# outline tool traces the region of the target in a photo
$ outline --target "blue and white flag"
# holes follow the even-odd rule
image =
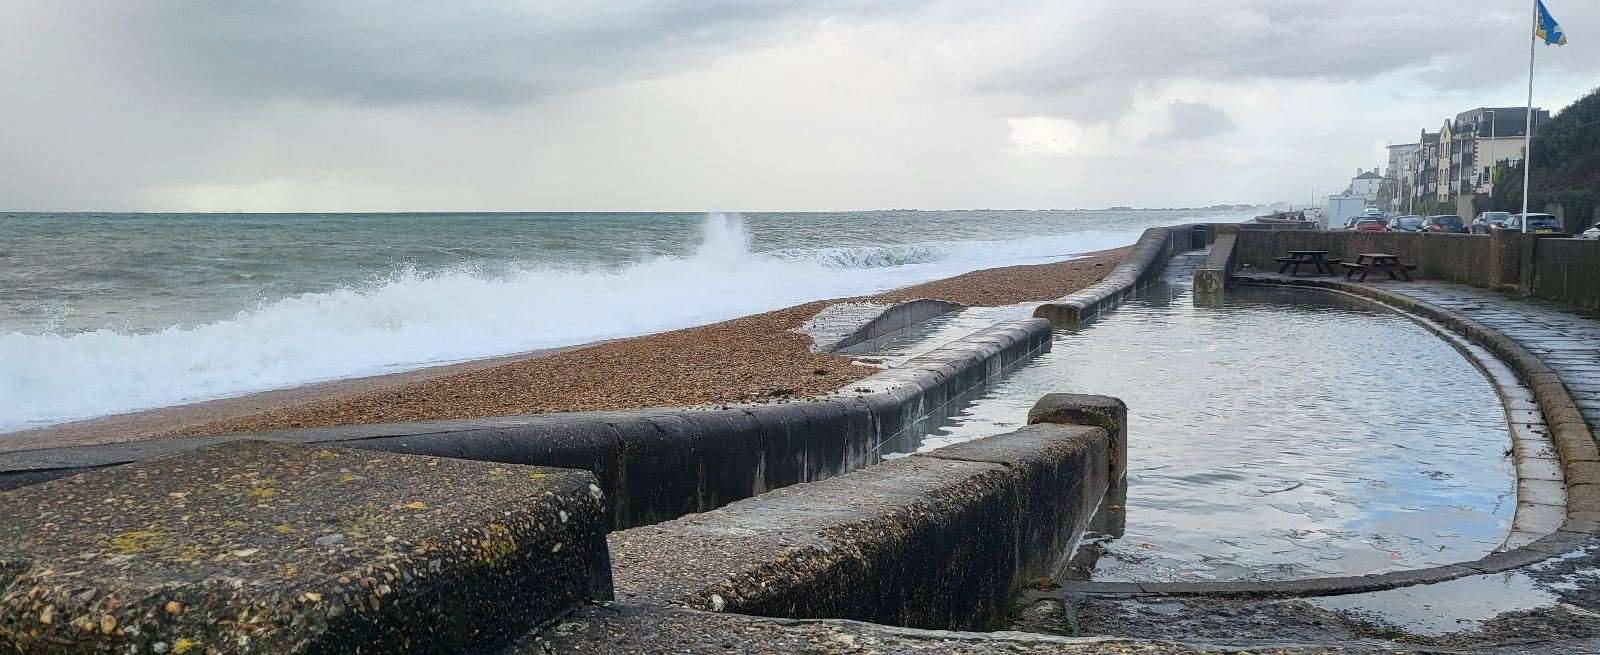
[[[1534,36],[1544,41],[1546,45],[1563,45],[1567,44],[1567,39],[1561,27],[1553,18],[1545,6],[1542,0],[1537,0],[1537,21]]]

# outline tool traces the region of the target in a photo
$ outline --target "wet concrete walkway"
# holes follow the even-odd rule
[[[1384,285],[1384,289],[1447,309],[1499,330],[1532,351],[1553,370],[1566,386],[1592,429],[1600,434],[1600,319],[1585,315],[1567,305],[1461,285],[1429,281]]]

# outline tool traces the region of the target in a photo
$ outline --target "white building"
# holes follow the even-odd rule
[[[1407,201],[1412,194],[1412,187],[1415,181],[1421,143],[1387,145],[1389,163],[1384,182],[1391,191],[1384,196],[1389,199],[1390,209],[1399,210],[1403,207],[1407,207]]]
[[[1369,203],[1376,201],[1378,192],[1383,182],[1383,178],[1378,172],[1378,168],[1370,171],[1363,171],[1358,168],[1358,174],[1352,179],[1345,195],[1364,197]]]

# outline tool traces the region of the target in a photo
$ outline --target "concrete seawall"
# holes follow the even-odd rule
[[[1277,264],[1271,260],[1291,250],[1327,249],[1331,256],[1351,261],[1360,253],[1380,252],[1398,255],[1404,262],[1417,265],[1415,276],[1521,293],[1589,309],[1600,309],[1600,240],[1562,238],[1558,235],[1503,233],[1484,235],[1335,231],[1330,232],[1249,230],[1241,229],[1236,246],[1238,266],[1265,271],[1276,270]]]
[[[613,534],[610,541],[619,601],[790,618],[849,618],[910,627],[961,629],[993,628],[1004,619],[1011,598],[1031,579],[1057,574],[1119,469],[1115,453],[1125,452],[1126,409],[1118,400],[1101,397],[1052,394],[1040,402],[1049,408],[1029,427],[904,458],[820,482],[785,488],[712,511]],[[1050,422],[1080,421],[1089,425]]]
[[[111,466],[249,437],[291,443],[336,443],[368,450],[589,470],[599,477],[615,528],[643,525],[709,509],[786,485],[823,479],[880,461],[879,446],[1006,368],[1050,347],[1050,326],[1039,319],[1019,319],[996,324],[822,399],[713,408],[678,408],[529,416],[441,422],[377,425],[146,441],[0,454],[0,489],[23,486],[97,467]]]
[[[1229,279],[1233,274],[1237,264],[1236,242],[1238,237],[1236,231],[1217,235],[1205,262],[1195,270],[1193,278],[1193,289],[1196,294],[1212,296],[1223,293],[1227,287]]]
[[[872,343],[896,335],[936,317],[963,309],[965,305],[933,299],[918,299],[890,305],[867,303],[845,303],[833,305],[820,312],[800,329],[813,339],[815,352],[867,352]]]
[[[1115,306],[1125,297],[1159,279],[1168,261],[1174,253],[1203,248],[1216,236],[1216,226],[1209,224],[1188,224],[1176,226],[1147,229],[1134,245],[1131,253],[1103,280],[1092,286],[1037,307],[1033,316],[1047,319],[1055,326],[1074,327],[1097,314]]]
[[[1563,302],[1590,309],[1600,309],[1600,239],[1539,239],[1536,245],[1530,294],[1543,298]]]
[[[281,653],[498,652],[508,644],[538,642],[554,622],[615,592],[660,612],[671,606],[782,616],[855,617],[911,626],[981,628],[1001,624],[1015,595],[1032,579],[1058,573],[1120,468],[1117,452],[1126,453],[1126,408],[1114,398],[1052,394],[1041,400],[1026,428],[899,459],[818,482],[796,485],[705,513],[619,533],[607,542],[604,495],[591,472],[247,440],[200,449],[10,491],[3,497],[28,510],[0,512],[0,528],[13,537],[0,543],[0,648],[22,652]]]
[[[1292,250],[1328,250],[1331,256],[1353,262],[1359,253],[1390,253],[1400,256],[1403,261],[1418,265],[1415,275],[1481,286],[1491,286],[1494,276],[1490,238],[1480,235],[1401,233],[1342,231],[1330,232],[1241,230],[1235,247],[1238,265],[1255,269],[1275,271],[1279,265],[1272,260]]]

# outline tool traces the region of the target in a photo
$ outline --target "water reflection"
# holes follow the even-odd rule
[[[1194,303],[1185,287],[1157,285],[1080,330],[1056,332],[1052,351],[1011,372],[999,384],[973,392],[969,403],[951,403],[952,415],[931,421],[924,433],[887,445],[889,451],[925,450],[1016,428],[1039,396],[1057,390],[1120,396],[1130,407],[1130,472],[1124,534],[1096,534],[1078,562],[1092,564],[1092,578],[1111,580],[1283,579],[1378,572],[1477,559],[1505,538],[1514,509],[1514,472],[1506,451],[1509,440],[1504,414],[1492,387],[1468,361],[1438,338],[1400,316],[1327,294],[1281,289],[1241,288],[1217,302]],[[891,357],[911,355],[972,324],[1031,310],[1013,306],[957,316],[890,346]]]

